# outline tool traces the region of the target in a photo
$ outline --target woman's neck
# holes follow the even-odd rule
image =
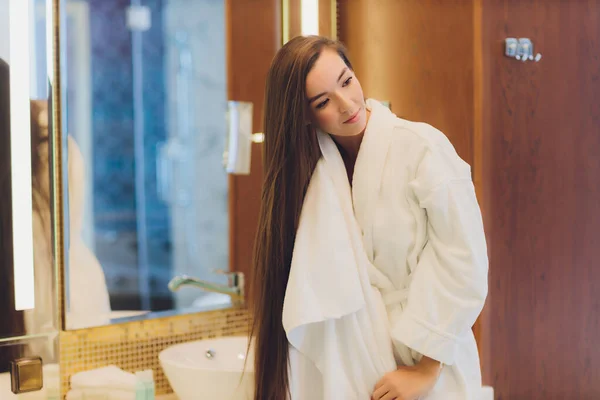
[[[367,123],[364,130],[360,134],[352,136],[342,136],[330,135],[336,144],[345,162],[351,162],[351,164],[354,164],[357,158],[360,148],[368,123],[370,115],[370,111],[367,110]]]
[[[364,132],[354,136],[337,136],[331,135],[338,148],[342,157],[346,161],[350,161],[353,165],[359,153],[361,143],[364,136]]]

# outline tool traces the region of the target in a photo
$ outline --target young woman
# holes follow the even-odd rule
[[[255,400],[313,400],[335,398],[364,400],[477,399],[481,388],[479,357],[471,328],[482,309],[487,293],[487,253],[481,217],[468,164],[461,160],[445,136],[429,125],[401,120],[379,102],[366,98],[341,43],[314,36],[293,38],[276,54],[267,77],[264,126],[265,176],[254,263],[254,308],[252,336],[255,346]],[[369,265],[357,271],[359,276],[368,276],[375,295],[357,290],[356,297],[373,299],[369,307],[356,308],[363,317],[353,317],[350,312],[329,316],[314,311],[320,307],[343,309],[345,303],[354,301],[347,293],[355,272],[339,261],[353,249],[338,246],[344,235],[319,234],[321,229],[337,232],[327,216],[338,212],[335,208],[324,209],[326,201],[322,182],[333,182],[339,208],[349,207],[352,221],[345,225],[351,235],[356,228]],[[372,356],[358,348],[346,348],[343,343],[367,343],[370,336],[386,339],[373,341],[384,354]],[[299,337],[286,320],[294,320],[292,313],[318,316],[306,319],[305,329]],[[378,377],[368,374],[367,364],[389,357],[393,360]],[[297,245],[299,226],[305,238],[316,237],[311,247]],[[315,263],[320,265],[313,280],[297,281],[298,277],[313,273]],[[342,271],[337,282],[330,278],[329,267]],[[319,209],[330,210],[311,222],[311,212]],[[296,360],[295,352],[305,359],[303,368]],[[305,305],[298,293],[306,294]],[[324,290],[322,298],[312,294]],[[319,273],[327,283],[319,282]],[[361,259],[363,254],[347,260]]]

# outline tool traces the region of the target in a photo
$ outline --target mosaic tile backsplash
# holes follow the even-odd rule
[[[129,372],[152,369],[155,377],[157,395],[173,393],[159,363],[158,356],[163,349],[175,344],[208,338],[242,335],[247,335],[249,331],[249,322],[247,310],[242,309],[228,309],[195,314],[182,315],[166,318],[132,322],[76,331],[60,331],[60,359],[62,396],[69,390],[69,377],[76,373],[109,365],[115,365]]]

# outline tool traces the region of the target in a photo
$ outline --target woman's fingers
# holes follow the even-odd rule
[[[384,385],[382,385],[374,391],[372,396],[372,400],[379,400],[388,399],[385,396],[390,393],[390,389]],[[394,397],[390,397],[391,400]]]
[[[391,392],[386,393],[381,399],[382,400],[394,400],[398,398],[395,395],[395,394],[390,391]]]

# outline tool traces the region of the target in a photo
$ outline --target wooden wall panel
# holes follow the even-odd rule
[[[288,11],[287,18],[289,25],[289,35],[288,40],[293,38],[302,34],[302,29],[301,6],[301,0],[282,0],[287,1],[288,5]]]
[[[254,106],[253,126],[255,132],[262,132],[264,91],[266,76],[272,60],[281,43],[281,17],[280,0],[227,0],[227,68],[228,100],[253,102]],[[229,182],[230,250],[230,270],[235,271],[242,271],[250,277],[254,240],[257,226],[263,176],[262,157],[262,144],[254,144],[252,150],[251,174],[247,175],[230,175]]]
[[[335,4],[335,0],[318,0],[319,35],[330,37],[335,37],[337,34],[336,30],[337,26],[332,25],[335,15],[332,15],[332,11],[334,14],[336,9]]]
[[[472,163],[473,113],[473,9],[471,1],[454,0],[339,0],[339,14],[340,39],[348,48],[350,57],[366,96],[391,101],[393,111],[400,117],[417,121],[425,121],[441,130],[450,138],[460,155],[468,162]]]
[[[491,290],[489,342],[490,350],[486,362],[490,367],[485,376],[496,389],[496,399],[558,400],[563,399],[600,399],[600,235],[600,59],[600,1],[525,1],[483,0],[483,57],[485,76],[483,96],[483,178],[487,213],[486,224],[490,246]],[[543,57],[539,63],[523,63],[503,56],[503,40],[507,37],[529,37]]]

